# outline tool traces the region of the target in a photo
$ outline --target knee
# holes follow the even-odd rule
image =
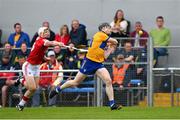
[[[112,85],[112,81],[109,77],[109,79],[107,79],[105,83],[107,85],[105,86],[109,86]]]
[[[29,89],[30,91],[35,92],[37,89],[37,87],[35,86],[31,86]]]
[[[2,89],[2,93],[6,93],[7,91],[8,86],[7,88],[7,86],[3,86]]]

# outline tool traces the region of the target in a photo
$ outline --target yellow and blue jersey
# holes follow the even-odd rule
[[[104,54],[105,50],[104,50],[106,46],[107,42],[110,37],[106,34],[103,32],[97,32],[93,37],[93,41],[92,39],[89,49],[88,47],[88,51],[86,57],[87,58],[92,61],[100,63],[104,62],[105,58]]]

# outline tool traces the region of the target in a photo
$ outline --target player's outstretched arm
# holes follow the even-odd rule
[[[63,47],[64,45],[64,43],[55,41],[52,41],[46,40],[44,44],[44,46],[58,46],[56,45]]]

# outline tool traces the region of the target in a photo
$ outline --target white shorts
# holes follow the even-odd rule
[[[23,76],[30,76],[39,77],[40,75],[40,68],[39,70],[40,66],[41,65],[33,65],[29,63],[27,61],[23,64],[22,68]]]

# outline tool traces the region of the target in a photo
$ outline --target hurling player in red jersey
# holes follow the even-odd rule
[[[36,41],[33,46],[30,53],[29,57],[28,57],[26,62],[24,63],[22,67],[23,75],[25,79],[21,80],[21,83],[25,86],[27,90],[22,98],[22,99],[18,105],[16,106],[19,111],[22,111],[25,105],[29,99],[31,97],[38,87],[39,81],[40,70],[39,69],[40,65],[43,61],[45,54],[45,53],[49,46],[55,46],[59,45],[60,46],[64,46],[64,44],[60,42],[54,41],[50,41],[45,38],[48,38],[50,35],[50,33],[48,28],[46,27],[40,27],[38,31],[39,36],[36,40]]]

